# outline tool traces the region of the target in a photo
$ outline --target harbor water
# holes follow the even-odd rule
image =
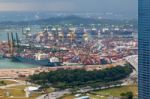
[[[33,65],[21,63],[17,62],[13,62],[9,59],[3,58],[5,59],[0,59],[0,69],[17,69],[28,68],[32,68],[39,67],[37,65]]]

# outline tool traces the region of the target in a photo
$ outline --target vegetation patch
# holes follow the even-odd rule
[[[132,95],[134,97],[136,97],[138,94],[137,95],[138,89],[137,85],[131,85],[129,86],[125,86],[112,88],[101,90],[93,91],[88,93],[84,93],[80,95],[82,96],[83,95],[87,95],[88,96],[92,99],[108,99],[108,97],[113,97],[111,96],[116,97],[121,97],[121,99],[123,98],[124,99],[128,99],[129,96],[129,99],[130,99],[130,96],[132,99]],[[61,99],[74,99],[75,98],[75,94],[69,94],[71,95],[66,95],[60,98]]]
[[[113,82],[127,77],[132,71],[132,67],[131,69],[130,65],[126,64],[125,66],[117,66],[112,68],[108,68],[103,70],[87,71],[82,69],[76,70],[60,70],[48,72],[44,72],[37,74],[35,74],[29,77],[30,82],[37,83],[35,84],[43,85],[47,84],[48,85],[52,85],[53,87],[60,88],[68,88],[76,86],[81,86],[95,84],[95,83],[104,84],[109,82]]]

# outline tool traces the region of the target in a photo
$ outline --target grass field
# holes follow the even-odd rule
[[[10,84],[15,84],[16,82],[17,81],[5,80],[1,80],[4,81],[7,85]]]
[[[12,87],[5,89],[0,89],[0,99],[35,99],[35,97],[40,96],[38,95],[42,95],[38,93],[31,94],[33,95],[29,98],[26,98],[25,95],[24,88],[28,86],[22,85],[19,86]],[[10,96],[8,97],[5,96],[6,92],[9,92],[10,94]]]
[[[11,84],[15,84],[16,82],[17,81],[5,80],[1,80],[0,78],[0,86]]]
[[[120,96],[121,93],[126,93],[124,92],[132,91],[135,97],[136,95],[137,97],[137,90],[138,90],[136,85],[131,85],[133,86],[128,86],[113,88],[103,90],[95,91],[88,93],[83,94],[81,95],[86,95],[90,97],[92,99],[107,99],[107,97],[112,96],[117,96],[115,97]],[[75,98],[74,95],[66,95],[66,96],[61,99],[74,99]]]

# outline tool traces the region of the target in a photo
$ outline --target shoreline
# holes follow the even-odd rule
[[[0,78],[4,78],[4,77],[8,78],[6,77],[13,78],[26,77],[31,75],[40,73],[41,72],[45,72],[54,71],[62,69],[68,69],[72,70],[77,69],[84,69],[88,71],[97,70],[108,68],[114,67],[116,66],[125,64],[127,62],[121,61],[120,62],[104,65],[95,65],[79,66],[65,66],[49,67],[41,67],[43,66],[36,67],[32,68],[34,67],[28,68],[15,68],[11,69],[13,68],[8,69],[4,68],[0,68]]]

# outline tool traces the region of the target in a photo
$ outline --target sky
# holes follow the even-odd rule
[[[138,0],[0,0],[0,11],[42,11],[65,12],[97,12],[95,13],[106,12],[123,13],[133,14],[137,14],[137,10]]]

